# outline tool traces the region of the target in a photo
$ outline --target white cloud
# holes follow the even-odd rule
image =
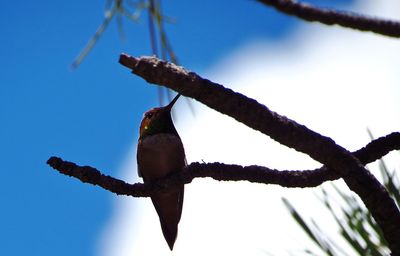
[[[277,43],[253,42],[244,46],[222,60],[211,69],[206,76],[213,80],[256,99],[271,109],[334,139],[339,144],[351,150],[357,149],[369,142],[366,126],[378,137],[400,129],[399,81],[400,51],[400,41],[367,33],[361,33],[346,29],[307,24],[302,27],[287,41]],[[279,199],[285,195],[304,213],[322,220],[334,233],[335,225],[325,221],[325,212],[317,205],[312,189],[285,189],[271,185],[256,185],[243,182],[217,182],[210,179],[198,179],[186,186],[184,208],[174,252],[170,253],[162,235],[157,216],[150,201],[146,199],[118,198],[115,203],[114,215],[105,228],[99,243],[98,254],[102,256],[157,255],[262,255],[268,252],[286,256],[289,252],[299,252],[307,246],[312,246],[291,219]],[[280,169],[297,169],[312,168],[320,166],[305,155],[279,145],[267,137],[236,122],[232,119],[196,103],[197,112],[194,118],[186,109],[182,100],[177,105],[181,118],[175,123],[185,145],[188,162],[197,161],[234,163],[246,165],[257,164]],[[361,1],[365,5],[354,9],[395,18],[394,10],[400,10],[400,4],[397,0],[385,1]],[[125,177],[130,180],[137,173],[132,151],[129,155],[129,161],[123,171]],[[399,167],[399,155],[391,153],[391,166]]]

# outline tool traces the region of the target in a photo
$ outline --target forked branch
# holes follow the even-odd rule
[[[137,58],[121,53],[120,60],[121,64],[131,69],[133,73],[143,78],[149,82],[167,87],[196,100],[219,112],[230,116],[242,123],[269,136],[278,142],[305,154],[336,172],[346,183],[351,190],[358,194],[382,229],[393,253],[400,256],[400,213],[394,201],[387,191],[371,173],[364,167],[360,161],[344,148],[338,145],[330,138],[321,135],[296,122],[274,112],[255,100],[203,78],[196,74],[188,71],[181,67],[154,57],[143,57]]]

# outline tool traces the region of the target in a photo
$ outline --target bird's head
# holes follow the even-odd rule
[[[165,133],[178,134],[173,124],[171,116],[171,110],[173,106],[180,96],[179,93],[169,104],[163,107],[154,108],[146,112],[145,113],[140,126],[140,138],[143,138],[147,136],[154,135],[160,133]]]

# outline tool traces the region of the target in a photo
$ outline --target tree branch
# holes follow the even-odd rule
[[[400,213],[394,201],[386,190],[379,182],[349,151],[338,145],[330,138],[323,136],[292,120],[273,112],[255,100],[203,78],[196,74],[174,64],[152,57],[145,57],[137,58],[123,54],[119,57],[121,64],[132,69],[132,73],[136,74],[151,83],[165,86],[178,92],[185,96],[191,97],[221,113],[228,115],[242,123],[269,136],[280,143],[308,155],[317,161],[336,171],[344,180],[350,189],[359,195],[383,231],[393,253],[400,256]]]
[[[118,195],[127,195],[137,197],[147,197],[158,191],[180,185],[190,183],[194,178],[205,177],[210,177],[216,180],[223,181],[246,181],[267,184],[274,184],[286,187],[315,187],[326,181],[339,179],[341,177],[337,173],[325,167],[313,170],[295,171],[290,170],[280,171],[261,166],[245,166],[217,163],[200,164],[202,163],[192,163],[186,167],[183,171],[153,183],[143,184],[139,183],[133,184],[128,184],[121,180],[102,174],[95,168],[88,166],[79,166],[71,162],[65,161],[57,157],[51,157],[47,162],[50,166],[65,175],[77,178],[83,182],[97,185]],[[353,153],[364,164],[372,162],[380,158],[393,150],[400,149],[400,133],[393,133],[372,141],[363,148]]]
[[[295,16],[301,19],[312,22],[319,22],[328,25],[337,25],[362,31],[368,31],[387,36],[399,38],[400,36],[400,22],[370,17],[354,13],[339,11],[328,9],[315,7],[311,5],[290,0],[256,0],[265,5],[271,6],[279,11],[289,15]]]

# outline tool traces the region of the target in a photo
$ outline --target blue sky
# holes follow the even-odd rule
[[[122,51],[134,55],[151,55],[145,16],[138,25],[124,19],[124,26],[127,37],[125,41],[120,40],[115,22],[113,22],[93,50],[77,70],[71,70],[69,66],[102,21],[104,2],[94,1],[29,1],[14,3],[8,1],[2,5],[0,29],[3,35],[0,51],[2,58],[0,77],[0,115],[3,121],[0,130],[1,145],[0,150],[2,169],[0,175],[3,182],[0,195],[3,208],[0,214],[0,225],[1,255],[94,255],[99,233],[111,214],[112,201],[115,196],[99,188],[85,184],[52,171],[45,163],[49,156],[55,155],[82,165],[91,165],[110,175],[119,177],[119,169],[126,153],[137,139],[137,130],[143,112],[158,104],[156,88],[129,74],[128,70],[118,64],[118,56]],[[170,1],[163,3],[165,13],[176,19],[176,24],[167,25],[168,33],[181,64],[197,72],[202,73],[235,49],[251,41],[263,40],[272,41],[282,40],[289,36],[299,23],[296,19],[282,15],[253,1]],[[311,1],[324,6],[333,6],[333,1]],[[352,1],[335,1],[340,6]]]

